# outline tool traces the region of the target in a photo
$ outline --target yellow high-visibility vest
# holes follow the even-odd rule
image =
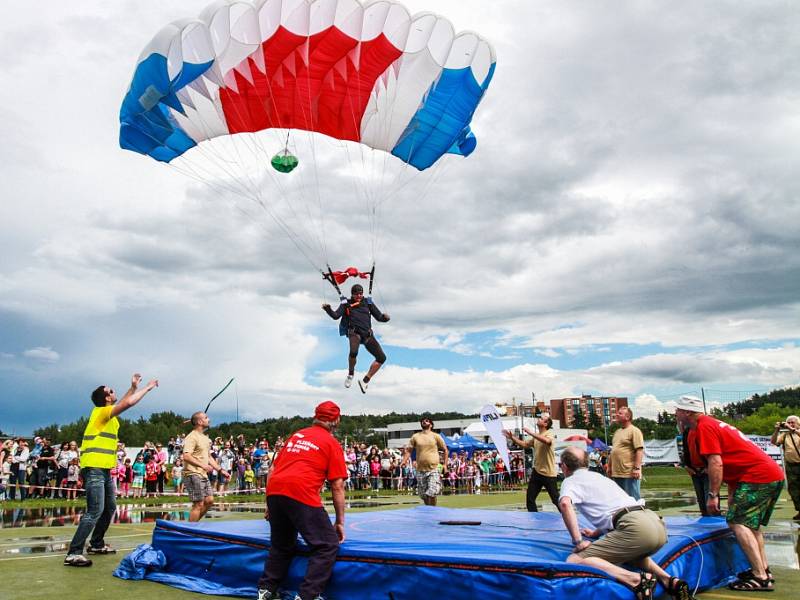
[[[119,424],[119,420],[115,417],[110,418],[102,427],[98,427],[101,417],[110,412],[112,406],[94,408],[91,414],[82,439],[80,462],[81,468],[91,467],[112,469],[116,464],[116,458]]]

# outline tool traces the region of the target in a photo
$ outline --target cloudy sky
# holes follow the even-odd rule
[[[159,378],[161,386],[127,415],[135,417],[166,409],[187,414],[203,405],[232,376],[237,382],[211,409],[212,420],[245,419],[309,413],[316,401],[332,397],[349,413],[425,410],[476,411],[487,402],[552,398],[584,393],[628,395],[639,413],[649,417],[681,393],[709,389],[713,401],[739,400],[751,392],[800,383],[800,41],[800,14],[791,2],[646,2],[404,1],[413,12],[434,8],[461,30],[475,30],[495,44],[498,71],[472,125],[479,147],[469,159],[454,158],[390,191],[380,208],[376,235],[352,181],[350,150],[319,141],[315,158],[298,139],[295,149],[308,182],[314,161],[325,220],[299,232],[324,241],[334,269],[378,263],[375,300],[393,319],[375,327],[390,359],[365,395],[345,388],[346,346],[319,306],[337,298],[265,211],[143,156],[118,149],[118,112],[140,51],[162,25],[200,12],[205,3],[186,1],[142,2],[18,3],[0,25],[0,109],[2,194],[0,220],[0,431],[21,433],[88,414],[90,390],[103,383],[124,390],[132,372]]]

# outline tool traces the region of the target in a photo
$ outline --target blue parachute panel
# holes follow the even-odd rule
[[[443,69],[441,75],[428,92],[423,104],[411,120],[392,151],[393,155],[421,170],[428,168],[445,153],[449,153],[467,156],[476,148],[476,138],[469,128],[469,124],[475,111],[493,76],[496,63],[493,63],[482,85],[479,85],[469,67],[461,69]]]
[[[201,64],[183,63],[182,69],[172,82],[168,77],[167,60],[162,54],[153,53],[138,64],[129,89],[123,101],[120,111],[120,147],[148,155],[162,162],[169,162],[196,145],[170,115],[167,106],[183,113],[183,108],[175,93],[199,77],[212,65],[213,61]]]
[[[507,599],[512,591],[515,598],[540,597],[574,600],[598,597],[608,600],[630,600],[633,591],[597,570],[565,563],[572,546],[559,514],[456,509],[422,506],[412,509],[348,514],[346,533],[325,597],[332,600],[419,599],[419,589],[445,590],[451,598]],[[144,578],[201,593],[254,597],[269,546],[269,525],[260,520],[188,523],[156,522],[152,546],[165,554],[166,568],[148,571]],[[692,589],[706,590],[734,580],[735,573],[746,568],[748,563],[723,518],[666,518],[669,536],[667,544],[652,557],[669,573],[687,580]],[[296,591],[306,569],[306,547],[301,543],[284,587]],[[443,524],[448,521],[479,522],[477,526]],[[664,592],[659,586],[656,597]]]

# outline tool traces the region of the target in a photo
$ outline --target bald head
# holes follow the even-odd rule
[[[586,452],[580,448],[569,446],[562,452],[561,459],[562,464],[569,472],[564,474],[566,475],[571,474],[581,468],[588,468],[588,458]]]

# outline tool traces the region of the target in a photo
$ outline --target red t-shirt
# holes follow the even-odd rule
[[[720,455],[723,463],[723,480],[727,483],[768,483],[783,480],[784,476],[783,472],[776,462],[733,426],[702,414],[698,419],[697,426],[698,445],[701,454],[705,456],[716,454]]]
[[[325,480],[346,479],[348,475],[342,448],[330,432],[322,426],[313,426],[295,432],[287,441],[275,461],[267,485],[267,495],[281,495],[289,497],[309,506],[322,506],[320,490]]]

